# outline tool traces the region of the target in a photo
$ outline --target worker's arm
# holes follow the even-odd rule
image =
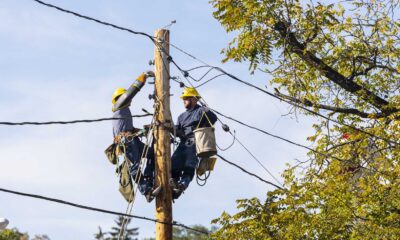
[[[174,132],[173,128],[171,133],[174,134],[180,138],[184,138],[185,136],[184,131],[183,131],[180,119],[180,117],[178,117],[177,123],[175,125],[175,132]]]
[[[149,71],[142,73],[136,80],[127,90],[124,94],[121,95],[113,106],[113,110],[114,112],[122,108],[129,106],[133,98],[141,89],[144,85],[148,77],[154,77],[154,72],[150,71]]]
[[[206,107],[203,106],[202,109],[202,111],[206,116],[203,117],[200,124],[200,127],[208,126],[210,125],[209,123],[210,121],[213,126],[217,120],[217,118],[216,114]]]

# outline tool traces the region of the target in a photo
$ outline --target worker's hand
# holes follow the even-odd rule
[[[147,78],[150,77],[154,77],[154,72],[152,71],[147,71],[145,72],[144,72],[140,75],[137,77],[137,80],[144,83],[145,81],[146,83]]]
[[[150,77],[154,77],[155,75],[153,71],[146,71],[145,73],[144,71],[144,76],[145,74],[146,78]]]

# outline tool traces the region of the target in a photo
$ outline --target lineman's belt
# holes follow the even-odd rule
[[[142,133],[143,132],[139,130],[141,129],[134,129],[136,130],[125,132],[121,132],[114,138],[114,142],[117,143],[121,143],[121,140],[124,139],[125,139],[125,142],[130,142],[136,137],[140,136]]]

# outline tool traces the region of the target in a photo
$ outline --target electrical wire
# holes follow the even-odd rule
[[[229,129],[229,132],[236,141],[251,155],[254,160],[256,160],[263,169],[279,184],[283,186],[283,184],[268,170],[265,166],[249,149],[236,137],[236,133],[232,133]],[[161,58],[165,69],[168,69],[166,64],[163,58]],[[184,75],[183,75],[188,82],[188,83],[194,87],[190,80]],[[158,50],[163,52],[163,53],[168,55],[162,48],[158,47]],[[218,120],[219,122],[224,125],[224,124],[219,118]],[[205,101],[203,97],[202,99],[206,105],[208,105]],[[171,59],[169,60],[173,62],[173,59],[169,58]],[[169,72],[168,70],[168,74],[169,76]],[[170,75],[169,78],[171,79]],[[182,84],[184,85],[183,82]]]
[[[84,123],[88,123],[97,122],[114,120],[127,119],[127,117],[121,118],[109,117],[111,118],[88,119],[82,120],[61,121],[57,121],[39,122],[0,122],[0,125],[21,126],[19,125],[44,125],[63,124],[69,124]],[[148,114],[137,115],[133,115],[130,117],[135,118],[139,118],[143,117],[152,116],[152,114]]]
[[[263,182],[269,185],[271,185],[279,189],[283,189],[283,188],[271,182],[266,180],[255,174],[248,171],[242,167],[228,160],[224,157],[219,154],[216,155],[225,162],[239,169],[243,172],[258,179]]]
[[[326,120],[331,121],[343,126],[348,127],[354,130],[361,132],[370,136],[396,145],[400,145],[400,143],[371,133],[363,129],[344,123],[338,121],[315,111],[309,109],[299,104],[293,102],[289,100],[283,98],[275,94],[250,83],[239,78],[219,67],[211,66],[212,65],[204,66],[205,65],[197,67],[200,68],[207,67],[218,70],[222,74],[216,76],[220,77],[222,75],[226,75],[232,79],[248,86],[260,91],[274,98],[287,103],[288,104],[306,111],[313,115],[320,117]],[[188,74],[188,70],[184,70],[180,67],[178,68],[176,62],[174,65],[183,73],[187,73],[188,77],[191,77]],[[204,85],[207,82],[211,81],[209,80],[205,82],[199,85],[200,86]],[[191,71],[197,68],[192,68]],[[192,57],[192,55],[187,55]],[[199,61],[196,57],[195,59]],[[205,62],[200,61],[203,63]]]
[[[267,168],[249,149],[242,143],[238,137],[236,137],[236,134],[232,133],[233,132],[228,129],[228,131],[231,135],[252,157],[275,181],[279,184],[283,186],[283,185]],[[182,71],[181,72],[183,76],[192,87],[196,88],[193,84]],[[203,96],[200,100],[207,108],[209,108],[207,103],[204,98]],[[217,119],[222,125],[226,125],[220,120],[222,119],[217,118]],[[171,61],[173,61],[172,58]]]
[[[137,31],[127,28],[118,26],[114,24],[110,23],[100,20],[94,18],[69,10],[44,2],[40,0],[31,0],[45,6],[61,11],[65,13],[71,14],[80,18],[87,19],[85,20],[93,21],[100,24],[114,28],[120,30],[128,32],[132,34],[145,36],[146,37],[153,41],[154,41],[154,37],[144,32]]]
[[[142,220],[149,221],[166,225],[170,225],[177,226],[196,232],[208,235],[210,233],[196,229],[175,221],[171,222],[165,222],[155,219],[142,216],[133,215],[104,209],[100,208],[93,207],[85,205],[74,203],[67,201],[59,199],[44,196],[40,195],[11,190],[3,188],[0,188],[0,191],[16,195],[28,197],[53,202],[60,204],[71,206],[77,208],[104,213],[120,216],[128,217]]]
[[[249,128],[252,129],[256,130],[262,133],[277,139],[279,139],[286,142],[296,146],[304,148],[322,156],[337,159],[334,156],[323,153],[314,149],[285,138],[268,132],[259,128],[255,127],[236,119],[226,115],[214,109],[209,108],[213,111],[219,115],[224,117],[233,121]],[[345,161],[347,160],[339,159],[337,160]]]
[[[256,86],[255,85],[240,79],[232,74],[219,67],[213,66],[198,58],[188,52],[173,44],[169,42],[170,46],[171,46],[182,53],[205,65],[200,66],[190,69],[191,70],[207,67],[215,69],[235,80],[250,87],[254,88],[272,97],[285,102],[291,105],[302,109],[314,115],[336,123],[350,128],[368,135],[385,141],[393,144],[400,145],[400,143],[375,135],[367,131],[348,124],[342,123],[336,120],[323,115],[298,104],[292,102],[288,100],[282,98],[270,92]],[[114,24],[103,21],[71,11],[39,0],[31,0],[40,4],[75,16],[101,24],[107,26],[120,30],[128,32],[132,34],[145,36],[157,45],[154,37],[144,32],[137,31],[127,28],[118,26]],[[189,76],[187,71],[181,68],[172,58],[169,54],[167,54],[173,64],[183,73],[185,73]]]
[[[196,88],[198,88],[206,84],[207,84],[212,81],[220,77],[226,75],[222,73],[217,75],[216,75],[207,80],[200,84],[195,87]]]
[[[271,93],[252,84],[242,80],[219,67],[212,66],[201,60],[193,55],[171,43],[169,43],[172,47],[192,58],[200,62],[208,67],[215,69],[235,80],[265,93],[270,96],[285,102],[296,107],[298,107],[314,115],[319,116],[325,119],[336,123],[353,129],[362,132],[366,134],[386,141],[392,143],[400,145],[400,143],[389,140],[375,135],[364,130],[358,128],[351,125],[346,124],[330,118],[309,109],[303,106],[299,105],[275,95],[276,94]],[[157,45],[157,43],[153,37],[147,33],[135,31],[127,28],[122,27],[93,18],[84,15],[50,4],[44,2],[39,0],[32,0],[38,3],[76,16],[82,18],[89,20],[108,26],[124,31],[126,31],[133,34],[142,35],[150,39],[153,43]],[[189,76],[188,72],[181,68],[172,58],[169,54],[167,54],[170,62],[173,63],[184,76],[188,81],[187,77]],[[196,68],[206,67],[204,66],[200,66]],[[335,158],[339,160],[341,159]]]

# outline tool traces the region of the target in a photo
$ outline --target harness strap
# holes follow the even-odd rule
[[[134,131],[126,132],[120,132],[116,137],[115,135],[114,142],[116,143],[120,143],[124,142],[122,141],[124,138],[125,142],[129,142],[133,141],[134,138],[142,135],[144,133],[139,129],[135,129]]]
[[[199,128],[201,122],[204,116],[205,116],[211,128],[212,126],[213,128],[213,125],[210,120],[208,116],[204,110],[202,114],[202,115],[195,129]]]

